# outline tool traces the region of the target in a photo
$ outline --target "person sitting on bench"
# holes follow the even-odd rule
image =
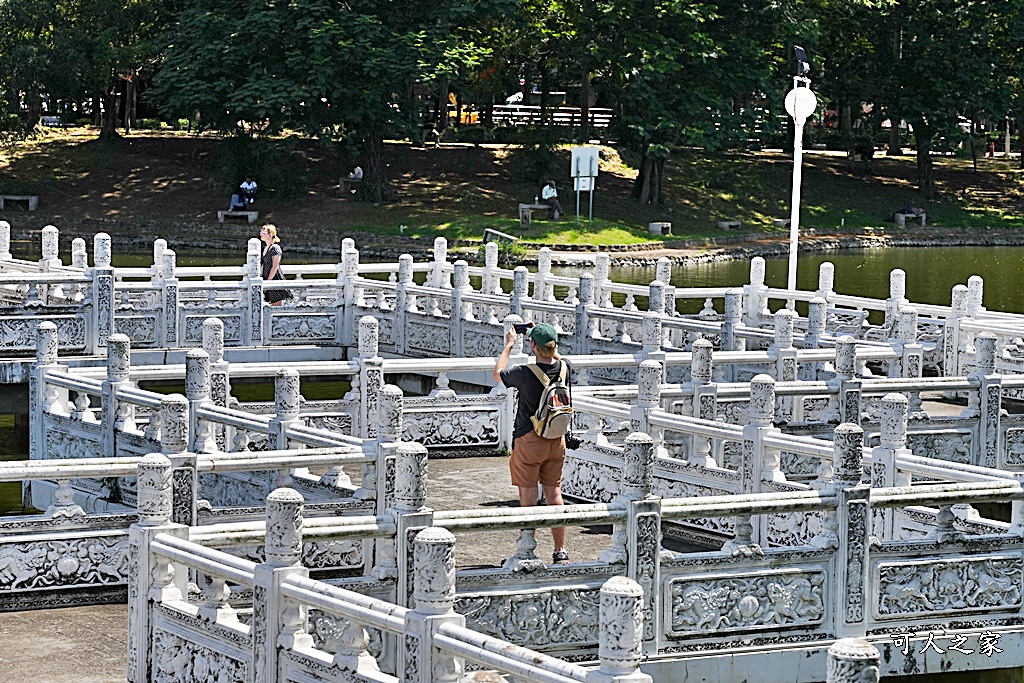
[[[549,180],[547,184],[542,188],[541,195],[541,202],[551,207],[551,216],[553,220],[559,220],[560,216],[563,212],[562,208],[559,201],[556,186],[554,180]]]
[[[243,198],[246,204],[254,203],[257,189],[257,184],[252,176],[247,175],[244,181],[239,188],[243,196]]]
[[[231,197],[228,211],[247,211],[247,205],[244,192],[241,187],[235,189],[235,190]]]

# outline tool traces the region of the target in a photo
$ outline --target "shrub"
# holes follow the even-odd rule
[[[137,129],[144,130],[160,130],[164,125],[159,119],[149,118],[141,118],[136,120],[135,126]]]
[[[92,117],[79,117],[74,120],[75,125],[80,126],[89,126],[93,124],[93,120]]]
[[[526,253],[526,248],[517,242],[511,242],[497,241],[498,249],[498,266],[505,267],[517,265]],[[478,250],[478,259],[481,263],[485,262],[486,248],[486,244],[482,244]]]

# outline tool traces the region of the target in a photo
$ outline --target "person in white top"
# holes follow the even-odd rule
[[[542,188],[541,195],[541,202],[551,207],[552,220],[559,220],[560,215],[564,212],[558,199],[557,189],[554,180],[549,180],[547,184]]]
[[[246,204],[250,204],[254,202],[256,193],[257,185],[256,181],[254,180],[252,176],[246,176],[244,182],[239,186]]]
[[[361,180],[363,177],[363,169],[357,165],[354,169],[349,175],[349,179],[357,180]]]

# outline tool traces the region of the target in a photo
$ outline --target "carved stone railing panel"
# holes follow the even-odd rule
[[[237,345],[243,343],[243,339],[247,312],[243,309],[236,309],[230,310],[220,310],[214,315],[223,325],[223,342],[230,345]],[[183,341],[189,345],[201,345],[203,340],[203,322],[212,315],[205,311],[201,314],[195,315],[186,313],[181,326],[183,333]]]
[[[156,314],[140,314],[136,315],[119,312],[115,317],[114,329],[116,333],[124,334],[130,338],[132,348],[148,348],[160,346],[162,337],[161,330],[161,318]]]
[[[996,612],[1019,613],[1024,602],[1024,561],[1018,552],[959,557],[945,555],[902,561],[877,560],[873,569],[877,579],[877,600],[873,606],[875,618],[881,620],[929,617],[950,617],[963,618],[973,612],[979,617]]]
[[[279,313],[268,307],[269,324],[265,326],[266,342],[273,345],[318,343],[325,344],[335,344],[339,342],[340,321],[337,313],[333,311],[311,312],[286,310]]]
[[[670,578],[666,582],[666,594],[671,605],[666,605],[666,637],[673,639],[716,636],[727,633],[742,632],[746,634],[768,631],[775,632],[798,628],[803,629],[821,627],[828,611],[827,576],[825,568],[767,568],[749,569],[743,572],[715,573]]]
[[[4,314],[0,316],[0,351],[9,355],[17,355],[34,353],[36,348],[36,328],[42,322],[53,322],[57,327],[57,337],[58,347],[61,352],[79,353],[85,351],[87,347],[90,326],[87,317],[92,308],[45,309],[45,315],[41,315],[38,308],[27,307],[19,310],[4,308]]]
[[[597,646],[599,634],[598,612],[600,601],[600,584],[561,589],[551,586],[540,590],[525,588],[485,594],[471,593],[459,593],[456,602],[456,611],[466,617],[467,625],[477,631],[518,645],[547,652],[563,650],[576,652]]]

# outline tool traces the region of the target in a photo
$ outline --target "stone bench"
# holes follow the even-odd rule
[[[666,236],[672,234],[671,230],[672,224],[669,222],[652,222],[648,224],[649,234]]]
[[[356,178],[342,177],[339,182],[341,193],[350,194],[355,190],[357,185],[361,183],[362,178]]]
[[[721,220],[717,221],[717,228],[720,230],[736,230],[740,229],[742,223],[738,220],[734,220],[731,219],[727,220]]]
[[[39,197],[34,195],[0,195],[0,210],[5,210],[7,202],[27,202],[27,211],[35,211],[38,209]]]
[[[226,218],[245,218],[250,223],[257,222],[259,215],[258,211],[247,211],[227,210],[218,211],[218,221],[224,223]]]
[[[906,213],[896,212],[894,216],[895,223],[899,226],[905,226],[908,220],[911,221],[919,221],[920,227],[926,227],[926,213]]]
[[[527,228],[531,226],[532,222],[532,212],[544,210],[548,212],[548,216],[550,219],[552,208],[549,204],[533,204],[529,203],[525,204],[522,203],[518,205],[520,223],[522,227]]]
[[[496,242],[513,243],[518,242],[518,238],[491,228],[486,228],[483,234],[483,241],[485,244],[491,242]]]

